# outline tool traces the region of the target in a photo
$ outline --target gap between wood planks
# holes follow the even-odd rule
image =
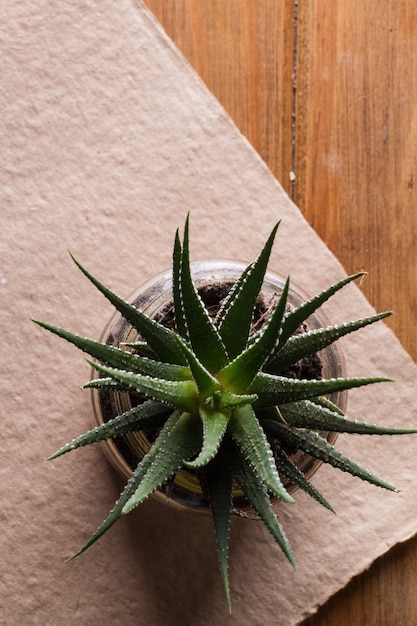
[[[295,173],[296,167],[296,111],[297,89],[297,74],[298,52],[298,0],[294,0],[293,27],[294,34],[293,45],[293,58],[292,81],[292,87],[293,91],[292,96],[292,140],[291,163],[290,182],[291,186],[290,191],[291,198],[294,202],[295,196],[296,177]]]

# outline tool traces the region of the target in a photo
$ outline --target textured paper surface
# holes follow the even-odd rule
[[[339,437],[339,447],[398,486],[400,494],[387,493],[335,470],[323,468],[314,480],[338,512],[335,517],[300,494],[296,506],[283,507],[280,514],[299,563],[296,575],[260,523],[237,519],[233,523],[231,545],[232,617],[228,618],[209,518],[173,511],[152,499],[124,519],[77,561],[63,563],[103,520],[123,486],[97,446],[81,450],[48,464],[43,459],[65,442],[90,426],[91,412],[88,392],[79,389],[90,373],[79,351],[30,324],[29,317],[40,318],[97,338],[113,310],[70,263],[68,248],[95,274],[124,297],[152,274],[169,267],[174,230],[191,210],[191,245],[193,258],[216,257],[253,260],[275,221],[283,219],[270,267],[281,274],[291,273],[294,282],[311,293],[344,276],[343,269],[307,224],[260,159],[141,4],[127,0],[60,3],[30,0],[3,4],[2,37],[2,146],[0,243],[2,443],[1,448],[1,623],[10,626],[20,624],[147,625],[151,626],[208,625],[224,621],[237,625],[296,624],[398,541],[414,535],[417,524],[417,489],[413,438],[380,439]],[[415,426],[416,367],[387,328],[382,324],[343,341],[351,375],[371,374],[394,377],[399,382],[351,392],[349,403],[350,416],[393,425]],[[326,311],[336,322],[366,315],[373,311],[356,287],[348,287]]]

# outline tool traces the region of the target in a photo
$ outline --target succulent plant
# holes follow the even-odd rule
[[[295,561],[290,545],[272,505],[274,500],[293,504],[294,499],[283,485],[284,476],[330,510],[331,506],[299,468],[292,462],[289,450],[298,449],[326,463],[386,489],[395,490],[392,486],[341,453],[321,435],[320,431],[383,435],[416,432],[377,426],[349,419],[327,398],[331,393],[389,380],[384,378],[347,378],[302,380],[285,375],[289,366],[315,354],[341,337],[388,316],[389,311],[342,324],[300,332],[309,316],[341,288],[362,275],[356,274],[343,279],[294,309],[287,306],[289,278],[261,329],[253,330],[253,315],[264,278],[278,223],[273,229],[258,258],[245,269],[224,300],[214,320],[209,314],[193,282],[189,257],[189,226],[187,218],[181,243],[177,229],[173,254],[172,295],[175,329],[168,328],[153,320],[106,288],[74,259],[81,271],[137,331],[140,339],[133,345],[119,348],[79,336],[56,326],[37,321],[39,325],[72,343],[95,359],[90,362],[99,375],[84,386],[104,390],[122,390],[141,394],[142,401],[124,413],[72,440],[52,455],[52,459],[81,446],[150,428],[157,428],[158,435],[148,453],[138,465],[108,517],[73,558],[88,548],[124,514],[129,512],[172,479],[181,467],[202,475],[209,495],[222,578],[230,609],[230,595],[228,575],[228,544],[234,492],[239,489],[294,567]]]

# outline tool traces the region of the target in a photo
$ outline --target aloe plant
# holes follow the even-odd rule
[[[289,278],[263,327],[253,332],[253,315],[264,279],[271,250],[279,223],[274,227],[258,258],[245,269],[228,294],[214,319],[209,314],[192,279],[189,255],[189,225],[187,217],[182,240],[176,231],[173,255],[172,298],[176,328],[169,329],[153,320],[106,288],[74,259],[81,271],[137,331],[140,338],[136,349],[115,347],[82,337],[53,325],[37,321],[39,325],[72,343],[94,359],[89,361],[99,374],[84,387],[139,392],[145,400],[124,413],[72,440],[52,455],[50,460],[78,447],[153,427],[159,433],[150,450],[136,468],[108,517],[73,558],[88,548],[124,514],[129,512],[173,478],[181,467],[204,477],[213,519],[221,574],[229,607],[228,546],[234,492],[237,486],[293,566],[295,561],[290,545],[273,507],[273,501],[295,502],[282,481],[284,476],[330,510],[331,506],[302,471],[292,461],[288,449],[299,449],[324,462],[388,490],[395,488],[344,455],[320,435],[321,431],[382,435],[411,433],[415,431],[382,427],[350,419],[328,399],[329,394],[389,380],[385,378],[349,378],[301,380],[287,376],[288,367],[304,358],[315,354],[341,337],[387,317],[391,313],[385,312],[347,323],[304,332],[298,330],[320,306],[342,288],[360,276],[356,274],[343,279],[296,308],[288,309]]]

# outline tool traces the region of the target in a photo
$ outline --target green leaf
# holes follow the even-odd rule
[[[276,435],[280,440],[292,446],[296,447],[316,458],[320,459],[334,467],[358,477],[370,483],[395,492],[395,487],[386,482],[364,468],[336,449],[317,433],[306,430],[295,430],[289,426],[281,422],[269,420],[265,426],[268,430]]]
[[[376,383],[383,382],[394,382],[390,379],[384,378],[348,378],[309,380],[290,379],[285,377],[262,373],[258,374],[248,391],[258,395],[258,399],[254,404],[254,408],[264,408],[312,398],[323,395]]]
[[[210,499],[210,507],[212,515],[215,533],[220,570],[230,613],[231,611],[231,603],[228,570],[228,561],[229,543],[232,502],[232,497],[233,477],[227,462],[223,459],[216,457],[206,466],[206,475]]]
[[[229,462],[231,465],[233,474],[240,486],[250,504],[262,519],[266,527],[276,542],[296,570],[296,563],[290,545],[283,529],[273,509],[265,486],[255,471],[253,466],[248,464],[246,460],[235,450],[231,447],[227,452]]]
[[[130,353],[115,347],[104,344],[90,339],[84,338],[59,327],[39,321],[33,320],[38,325],[63,338],[91,356],[112,367],[118,369],[124,369],[132,372],[168,380],[191,380],[191,374],[189,368],[185,366],[172,364],[162,363],[158,361]]]
[[[202,364],[212,373],[219,371],[227,362],[227,353],[220,336],[211,319],[193,283],[191,274],[189,256],[188,217],[187,219],[184,231],[184,236],[181,269],[181,290],[182,302],[189,336],[193,351]]]
[[[223,302],[215,318],[215,325],[219,333],[226,348],[229,359],[233,357],[233,353],[239,354],[241,350],[245,347],[249,331],[246,331],[246,326],[243,322],[234,327],[234,335],[229,328],[231,322],[227,321],[224,324],[224,319],[227,318],[228,311],[231,310],[230,317],[236,311],[232,310],[238,305],[234,304],[239,301],[241,292],[253,269],[254,263],[251,263],[244,269],[239,277],[233,285]],[[234,344],[242,344],[244,336],[245,340],[241,349],[234,348]],[[251,312],[251,320],[254,312],[254,305],[252,305]],[[249,307],[248,302],[243,304]]]
[[[72,560],[81,554],[86,550],[96,541],[120,518],[123,508],[135,491],[143,476],[142,462],[137,467],[128,481],[119,499],[117,500],[115,505],[108,516],[91,537],[69,560]]]
[[[277,446],[272,446],[276,465],[279,472],[287,477],[292,483],[300,488],[313,498],[320,504],[329,510],[334,513],[334,510],[324,497],[306,477],[303,473],[291,460],[282,449]]]
[[[200,416],[202,420],[203,428],[203,446],[197,458],[192,461],[184,462],[185,466],[189,468],[198,468],[206,465],[217,453],[230,419],[231,410],[224,411],[204,409],[202,406],[200,409]]]
[[[253,468],[253,472],[257,474],[260,480],[275,496],[284,501],[289,502],[294,502],[294,500],[287,492],[283,486],[276,468],[270,445],[260,424],[251,406],[246,405],[234,410],[229,422],[228,433],[237,445],[243,456],[247,464]]]
[[[333,343],[338,339],[348,334],[366,326],[372,324],[389,316],[391,312],[382,313],[347,323],[308,331],[308,332],[296,334],[289,338],[282,348],[276,352],[273,358],[269,361],[266,370],[271,373],[279,373],[302,358],[312,355]]]
[[[198,407],[198,398],[195,383],[191,381],[169,381],[161,379],[157,379],[116,369],[106,367],[94,362],[87,360],[91,366],[129,388],[145,394],[158,401],[163,402],[173,407],[187,411],[196,411]]]
[[[262,333],[257,340],[221,371],[217,376],[220,382],[230,391],[241,393],[247,390],[262,366],[268,358],[275,347],[279,338],[281,324],[286,306],[289,284],[288,279],[279,300],[267,325]]]
[[[263,249],[255,262],[247,267],[233,287],[216,318],[216,325],[225,346],[230,359],[234,359],[244,350],[250,331],[254,309],[258,295],[261,289],[274,240],[279,224],[278,222],[273,229]]]
[[[318,397],[311,398],[310,401],[318,405],[326,408],[338,414],[338,415],[345,416],[345,414],[343,410],[333,402],[331,400],[324,396],[316,396]]]
[[[98,378],[86,382],[83,386],[84,389],[94,389],[114,392],[118,392],[125,393],[129,392],[129,388],[118,382],[110,378]]]
[[[179,350],[172,331],[160,325],[148,317],[132,305],[128,303],[114,293],[95,278],[71,255],[75,263],[83,273],[96,287],[113,305],[130,324],[138,331],[158,357],[160,361],[168,363],[185,364],[182,354]]]
[[[179,237],[179,232],[177,228],[175,237],[173,255],[173,294],[174,312],[176,324],[176,328],[179,335],[185,340],[189,339],[182,298],[181,277],[182,249]]]
[[[178,335],[176,335],[177,342],[183,353],[188,363],[193,378],[197,386],[200,397],[206,398],[212,394],[217,390],[220,389],[220,384],[216,378],[210,373],[198,359],[191,349],[187,345],[183,339]]]
[[[217,407],[221,409],[236,408],[242,407],[245,405],[254,403],[257,399],[257,394],[235,394],[224,391],[220,395],[219,406]]]
[[[285,422],[294,427],[343,433],[375,435],[388,435],[415,434],[417,430],[385,427],[350,419],[326,407],[318,405],[317,403],[306,400],[302,401],[280,406],[280,411]]]
[[[77,437],[62,447],[46,460],[52,460],[74,449],[108,439],[131,432],[151,427],[161,426],[169,410],[166,405],[150,400],[114,418]]]
[[[283,345],[291,335],[293,335],[296,331],[306,320],[312,314],[332,296],[343,287],[354,280],[361,277],[366,273],[360,272],[358,273],[347,277],[332,285],[317,295],[302,304],[286,316],[283,323],[282,333],[280,339],[279,346]]]
[[[177,412],[168,419],[151,449],[142,461],[143,471],[143,476],[135,492],[123,507],[123,513],[128,513],[147,498],[183,465],[183,460],[191,458],[201,445],[201,422],[197,416],[186,412],[181,413]]]
[[[334,510],[324,497],[307,478],[305,475],[287,454],[281,446],[275,435],[268,430],[268,420],[271,419],[275,422],[278,418],[278,414],[276,408],[269,408],[258,412],[257,416],[262,427],[270,443],[277,469],[280,475],[284,475],[294,485],[300,488],[313,498],[320,504],[329,510],[334,513]]]
[[[132,353],[136,354],[157,360],[158,360],[157,356],[154,352],[148,345],[146,342],[140,341],[135,341],[133,342],[125,342],[121,343],[119,347],[123,348],[124,347],[131,348],[134,352]]]

